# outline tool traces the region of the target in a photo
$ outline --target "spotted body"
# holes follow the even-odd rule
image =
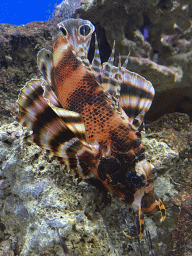
[[[116,196],[122,198],[136,210],[140,211],[141,221],[143,212],[151,213],[158,208],[162,211],[162,221],[165,216],[165,210],[162,202],[157,199],[153,191],[152,181],[156,176],[155,170],[151,163],[145,159],[144,150],[136,124],[141,124],[144,115],[151,105],[154,94],[154,89],[151,83],[140,76],[127,70],[125,63],[122,67],[120,61],[118,67],[113,66],[113,53],[108,62],[101,65],[97,43],[94,58],[91,64],[86,57],[91,37],[95,29],[91,22],[80,19],[70,19],[58,24],[60,31],[54,40],[53,53],[45,49],[41,50],[38,55],[38,66],[44,77],[38,80],[33,79],[22,89],[18,102],[20,106],[19,119],[22,124],[30,128],[33,132],[33,138],[36,143],[56,156],[63,158],[69,170],[74,170],[80,177],[89,177],[93,175],[103,183],[108,190]],[[153,199],[147,207],[148,195]]]

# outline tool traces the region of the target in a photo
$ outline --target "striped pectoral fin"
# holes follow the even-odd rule
[[[42,86],[41,86],[43,82],[42,80],[38,80],[32,79],[21,89],[19,97],[17,101],[20,107],[20,110],[18,118],[20,122],[24,122],[26,117],[27,114],[28,116],[28,113],[35,117],[35,113],[43,111],[42,110],[47,104],[43,99],[42,101],[43,95],[43,90]]]
[[[94,175],[96,171],[97,166],[99,162],[100,157],[99,159],[100,154],[99,153],[99,149],[93,145],[88,145],[90,146],[85,146],[77,152],[78,164],[80,172],[80,175],[83,177],[95,177]]]
[[[154,97],[155,92],[154,88],[151,83],[141,76],[133,72],[131,72],[122,67],[122,71],[123,75],[121,83],[119,105],[133,121],[135,118],[139,127],[142,122],[143,122],[145,113],[148,111],[152,103],[152,101]]]
[[[38,67],[42,74],[44,79],[47,83],[47,90],[49,93],[50,94],[50,90],[49,88],[50,86],[52,91],[53,90],[51,94],[55,94],[53,93],[56,92],[56,88],[54,79],[54,75],[53,58],[53,53],[50,51],[44,48],[38,52],[37,59],[37,61]],[[54,95],[48,95],[51,96],[53,97],[51,98],[55,98]],[[46,95],[46,90],[45,93]],[[54,102],[53,104],[55,105]]]
[[[66,163],[69,170],[73,171],[77,174],[83,178],[85,177],[92,176],[92,168],[96,169],[97,162],[99,161],[98,156],[98,151],[91,145],[83,143],[82,143],[77,137],[63,143],[61,143],[57,151],[57,155],[58,155],[66,160]]]
[[[58,125],[67,127],[74,135],[74,136],[78,138],[84,142],[85,140],[85,127],[83,122],[79,114],[75,112],[66,110],[62,108],[57,107],[52,104],[52,102],[58,105],[57,97],[55,95],[52,91],[47,89],[46,83],[41,80],[32,80],[26,84],[26,85],[21,91],[18,101],[20,108],[19,118],[22,123],[28,120],[28,125],[26,125],[30,128],[34,126],[38,126],[33,123],[38,120],[38,125],[42,126],[46,126],[49,128],[48,123],[54,125],[54,127],[58,127]],[[56,129],[52,129],[53,134]],[[47,98],[44,98],[46,94]]]
[[[43,96],[44,91],[42,85],[42,80],[32,80],[26,84],[26,85],[21,91],[18,101],[20,108],[19,114],[18,118],[20,122],[33,131],[33,136],[34,140],[37,144],[43,148],[56,151],[54,150],[57,148],[56,144],[59,143],[58,137],[62,137],[62,141],[67,139],[68,137],[72,138],[77,136],[73,132],[69,130],[65,123],[54,111],[49,105],[47,100]]]
[[[18,118],[21,123],[33,131],[32,137],[34,142],[41,147],[51,152],[55,156],[63,158],[69,169],[73,169],[77,171],[82,176],[88,175],[91,171],[86,165],[83,161],[86,162],[85,158],[89,156],[90,161],[94,166],[94,162],[97,155],[97,148],[92,145],[88,144],[85,140],[85,130],[84,125],[81,120],[79,114],[69,111],[55,107],[46,99],[43,96],[44,91],[41,85],[42,81],[36,80],[32,80],[24,87],[20,94],[18,102],[20,106],[20,109]],[[73,124],[71,123],[73,118]]]

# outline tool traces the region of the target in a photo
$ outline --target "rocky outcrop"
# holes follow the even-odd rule
[[[26,25],[17,26],[6,24],[0,24],[0,122],[7,121],[13,121],[15,116],[17,115],[17,107],[16,100],[17,100],[20,88],[22,88],[25,83],[32,78],[39,77],[40,73],[37,66],[37,54],[40,49],[44,47],[51,49],[51,36],[49,30],[49,26],[44,22],[34,22]]]
[[[0,176],[1,180],[0,199],[0,230],[1,246],[0,255],[5,255],[5,251],[11,255],[64,255],[62,249],[57,231],[58,229],[68,248],[70,255],[127,255],[130,249],[132,255],[138,255],[140,249],[137,239],[131,240],[122,233],[134,228],[134,218],[127,205],[117,198],[112,198],[111,204],[100,208],[103,197],[102,192],[90,184],[82,181],[78,184],[60,163],[47,155],[44,151],[34,144],[23,139],[29,136],[29,132],[16,123],[4,124],[0,129],[0,163],[1,169]],[[158,176],[154,184],[156,193],[164,202],[168,216],[163,223],[159,223],[160,215],[158,211],[150,217],[145,216],[145,230],[149,230],[151,237],[153,249],[157,255],[189,255],[190,249],[190,235],[189,231],[191,227],[190,209],[191,205],[191,175],[192,147],[191,143],[192,135],[192,129],[190,125],[188,116],[183,114],[170,114],[151,124],[146,126],[146,133],[143,138],[147,156],[158,169]],[[144,256],[149,254],[148,243],[145,234],[139,243]],[[179,244],[181,238],[183,243]]]

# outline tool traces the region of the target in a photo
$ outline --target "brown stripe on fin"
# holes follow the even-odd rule
[[[100,80],[103,90],[111,95],[114,103],[118,102],[116,105],[124,110],[126,114],[130,119],[131,123],[135,118],[135,126],[138,127],[143,123],[145,113],[149,110],[153,100],[155,92],[154,88],[151,83],[141,76],[133,72],[127,70],[126,68],[128,61],[128,57],[122,67],[121,62],[121,58],[119,55],[119,62],[118,67],[114,66],[114,60],[115,46],[113,46],[111,57],[109,58],[108,62],[103,63],[102,68],[100,72]]]
[[[38,100],[39,95],[41,96],[43,93],[43,89],[41,85],[42,84],[42,80],[32,79],[21,89],[20,94],[18,99],[18,103],[20,106],[20,107],[22,114],[22,118],[25,118],[29,111],[29,109],[31,114],[33,117],[35,113],[41,111],[39,110],[44,108],[43,104],[44,102],[40,100]],[[24,122],[24,120],[20,120],[20,112],[19,114],[19,118],[20,122]],[[36,105],[34,105],[34,102],[36,102]]]
[[[95,177],[94,176],[92,172],[92,168],[96,169],[97,163],[99,162],[99,158],[98,149],[91,145],[86,144],[88,145],[87,146],[82,144],[81,141],[76,138],[75,138],[68,143],[68,148],[64,148],[63,146],[60,147],[60,151],[65,153],[66,154],[62,156],[68,160],[68,168],[71,170],[75,170],[75,171],[79,176],[83,177],[87,176],[91,177]]]
[[[99,152],[96,148],[92,148],[92,152],[86,148],[85,147],[80,151],[78,153],[79,166],[81,167],[82,175],[86,177],[96,177],[93,174],[93,170],[97,171],[96,170],[96,168],[98,165],[100,157]],[[95,153],[92,153],[93,152]]]
[[[51,102],[43,97],[45,87],[42,87],[42,80],[33,80],[28,82],[21,92],[18,102],[20,106],[20,112],[21,122],[26,122],[28,127],[34,130],[33,126],[40,126],[39,128],[47,127],[48,131],[53,134],[57,134],[61,127],[65,127],[66,131],[68,130],[72,133],[70,135],[73,139],[73,137],[77,137],[85,143],[85,128],[81,118],[79,114],[77,113],[53,106]],[[41,133],[38,130],[37,133]]]

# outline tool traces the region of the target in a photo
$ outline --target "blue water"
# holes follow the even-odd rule
[[[0,3],[0,23],[7,23],[15,25],[19,25],[26,24],[33,21],[44,21],[49,18],[50,18],[50,13],[52,13],[57,0],[6,0],[8,1],[1,0]],[[60,4],[63,1],[59,0],[56,4]]]

